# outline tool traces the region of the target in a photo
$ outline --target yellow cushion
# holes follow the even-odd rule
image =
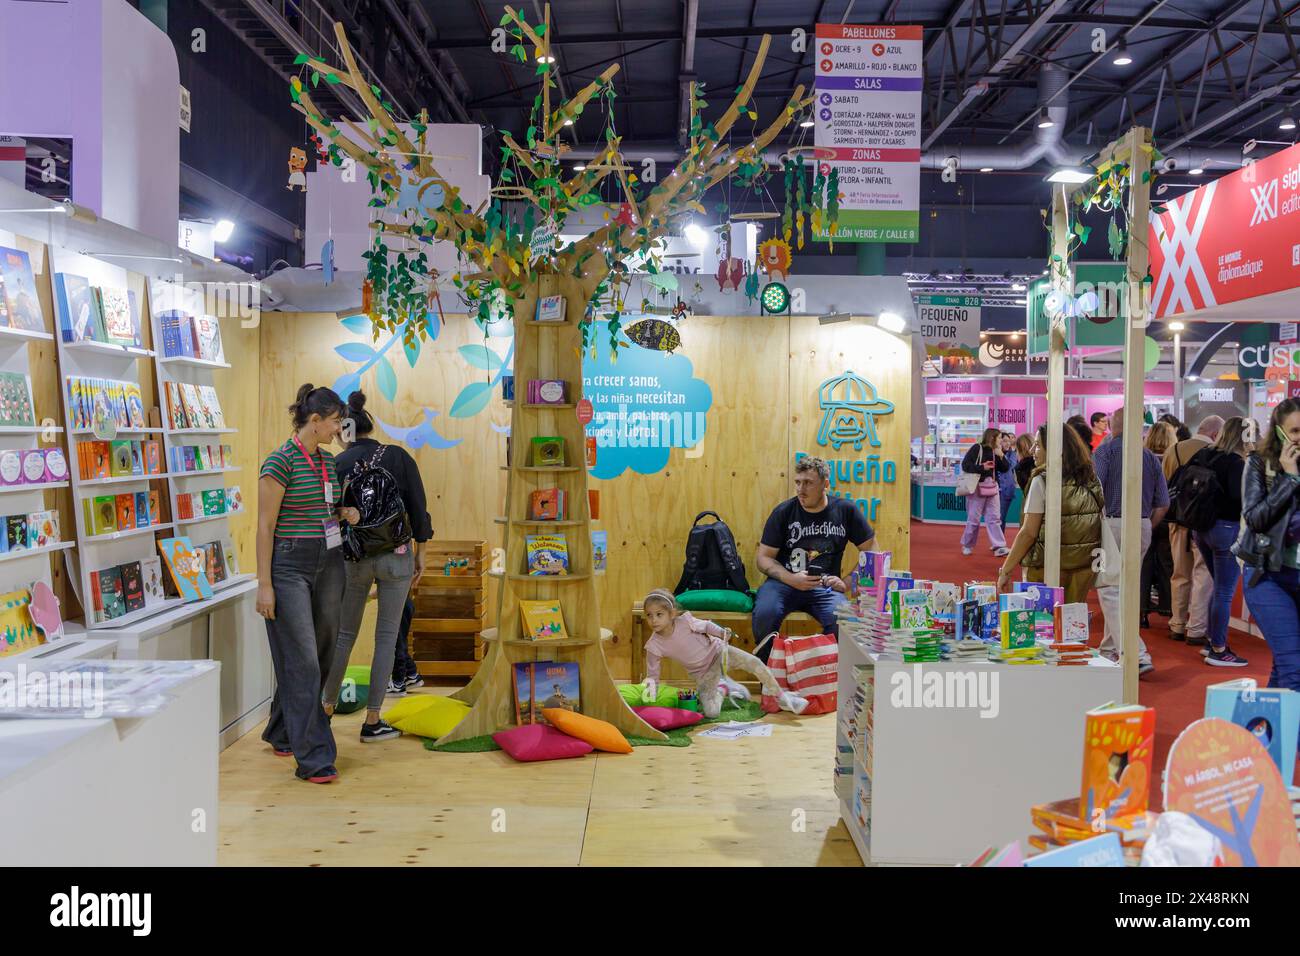
[[[541,712],[544,718],[558,730],[577,739],[585,741],[597,750],[614,753],[632,753],[632,748],[623,735],[616,727],[608,722],[559,708],[543,708]]]
[[[414,694],[397,700],[387,711],[382,714],[383,719],[395,726],[397,721],[416,714],[433,705],[436,699],[435,695],[423,694]]]
[[[437,739],[445,735],[455,728],[471,709],[468,705],[448,697],[428,695],[419,695],[429,703],[402,714],[395,719],[392,714],[408,701],[400,702],[383,718],[399,730],[418,736]]]

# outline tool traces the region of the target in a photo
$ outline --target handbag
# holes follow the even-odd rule
[[[977,488],[979,496],[984,497],[991,497],[999,495],[1000,491],[996,479],[990,476],[984,476],[978,483]]]
[[[774,645],[766,665],[781,689],[805,698],[809,704],[803,715],[834,713],[837,709],[838,691],[837,679],[838,647],[835,637],[831,635],[788,636],[777,634],[772,637]],[[776,713],[780,708],[777,699],[765,694],[762,698],[762,709],[768,713]]]
[[[963,472],[958,480],[955,494],[963,497],[975,494],[981,478],[980,474]]]

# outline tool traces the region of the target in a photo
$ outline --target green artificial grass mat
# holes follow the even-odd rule
[[[425,750],[454,753],[476,753],[502,750],[489,734],[440,745],[435,739],[424,739],[423,744]],[[725,707],[718,717],[705,719],[694,726],[731,721],[742,722],[753,722],[762,718],[763,712],[760,703],[756,701],[746,701],[737,708]],[[669,739],[662,741],[633,736],[626,739],[633,746],[662,746],[683,747],[691,745],[689,727],[684,727],[665,732]]]

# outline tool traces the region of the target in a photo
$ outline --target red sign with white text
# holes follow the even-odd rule
[[[1169,202],[1163,215],[1151,215],[1149,239],[1153,315],[1163,318],[1290,289],[1300,286],[1300,144],[1254,163]]]

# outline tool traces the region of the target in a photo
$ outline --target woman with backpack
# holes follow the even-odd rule
[[[1154,612],[1167,618],[1171,616],[1171,584],[1173,569],[1173,560],[1170,547],[1169,524],[1167,518],[1152,528],[1151,544],[1143,560],[1140,578],[1140,627],[1149,627],[1149,614]],[[1144,447],[1162,461],[1168,449],[1177,443],[1177,429],[1171,424],[1162,420],[1156,422],[1149,431]],[[1152,606],[1151,594],[1154,587],[1159,600]]]
[[[325,712],[332,715],[372,584],[378,583],[378,603],[367,712],[359,737],[364,744],[400,736],[400,732],[379,717],[392,670],[400,623],[412,583],[424,570],[426,544],[432,535],[422,480],[415,461],[402,447],[381,444],[372,438],[373,420],[365,409],[366,396],[358,390],[348,397],[347,413],[353,428],[353,439],[337,460],[344,503],[357,507],[361,519],[345,540],[346,581],[334,660],[324,692]]]
[[[995,555],[1003,556],[1008,553],[1001,521],[1001,499],[998,476],[1010,469],[1007,460],[1003,453],[999,428],[988,428],[984,432],[980,443],[971,446],[960,465],[962,474],[957,493],[966,497],[967,521],[961,538],[962,554],[969,556],[978,537],[981,516],[986,527]]]
[[[1210,645],[1205,661],[1212,666],[1243,667],[1248,663],[1228,647],[1227,640],[1231,602],[1241,570],[1232,551],[1241,524],[1243,477],[1246,458],[1252,447],[1243,440],[1248,429],[1247,420],[1233,416],[1225,422],[1215,444],[1196,453],[1187,466],[1208,468],[1215,478],[1200,494],[1213,498],[1213,519],[1193,534],[1213,581],[1213,590],[1208,610],[1207,635]]]
[[[1300,691],[1300,507],[1300,399],[1287,398],[1274,408],[1267,431],[1245,465],[1242,492],[1243,528],[1233,551],[1248,566],[1243,595],[1251,614],[1269,646],[1273,660],[1268,686]]]

